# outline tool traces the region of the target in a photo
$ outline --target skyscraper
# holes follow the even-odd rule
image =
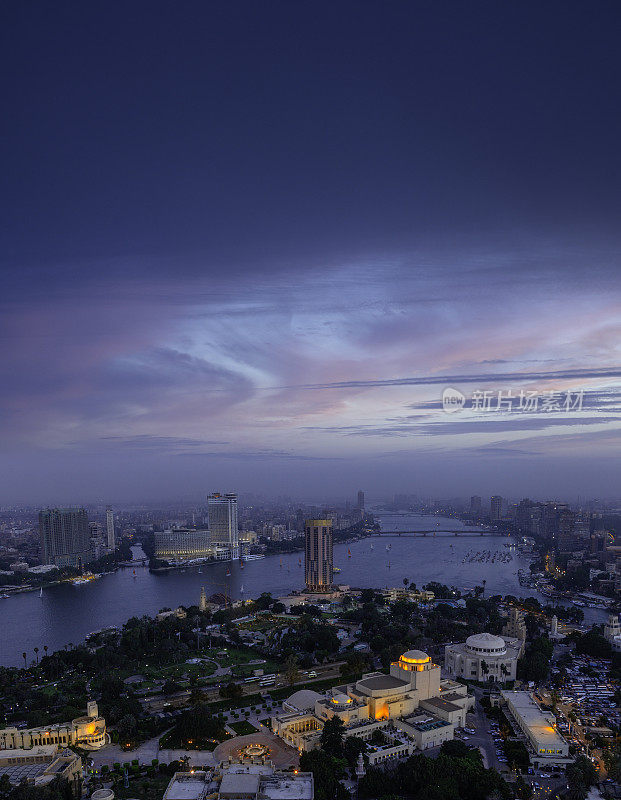
[[[503,500],[501,496],[492,496],[490,502],[490,516],[491,520],[500,520],[502,516],[502,504]]]
[[[363,511],[365,507],[365,500],[364,491],[360,490],[357,494],[357,508]]]
[[[472,496],[470,499],[470,515],[476,516],[480,515],[482,506],[482,501],[480,496]]]
[[[89,523],[86,511],[81,509],[48,509],[40,511],[39,518],[41,556],[44,564],[53,564],[59,567],[73,566],[80,567],[92,561],[93,555],[91,548]]]
[[[330,520],[320,519],[308,519],[305,523],[305,580],[307,590],[313,592],[327,592],[331,589],[333,578],[333,553],[332,524]]]
[[[232,560],[239,558],[238,528],[237,494],[233,493],[222,494],[214,493],[208,496],[208,516],[211,545],[225,546],[229,548],[230,556]]]
[[[112,551],[115,549],[116,545],[115,540],[115,536],[114,515],[112,509],[107,509],[106,512],[107,548]]]

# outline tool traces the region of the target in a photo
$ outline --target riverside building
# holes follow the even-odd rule
[[[308,592],[330,592],[333,581],[333,552],[332,521],[327,519],[307,519],[305,523],[305,576],[306,588]]]

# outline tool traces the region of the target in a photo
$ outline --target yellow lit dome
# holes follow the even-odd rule
[[[431,660],[430,656],[424,652],[419,650],[409,650],[400,657],[400,662],[405,664],[418,665],[429,663]]]

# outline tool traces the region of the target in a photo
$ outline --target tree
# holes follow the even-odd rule
[[[300,770],[313,772],[314,781],[315,800],[350,800],[350,793],[339,783],[339,776],[340,772],[338,762],[322,749],[315,749],[300,755]]]
[[[485,660],[482,660],[480,664],[481,671],[484,676],[486,676],[489,672],[489,666]]]
[[[287,659],[285,665],[285,676],[289,685],[293,685],[298,681],[300,677],[298,661],[297,657],[292,653]]]
[[[219,693],[221,697],[230,699],[235,700],[241,698],[243,695],[243,690],[241,686],[233,681],[230,681],[228,684],[220,688]]]
[[[325,753],[336,758],[341,758],[344,752],[343,739],[344,724],[339,717],[335,716],[325,722],[320,739],[320,746]]]

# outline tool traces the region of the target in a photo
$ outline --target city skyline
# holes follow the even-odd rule
[[[374,495],[401,492],[448,496],[614,497],[621,422],[619,168],[621,113],[612,102],[621,73],[617,51],[618,7],[611,3],[502,6],[483,2],[449,8],[399,4],[378,11],[372,4],[240,4],[237,14],[195,3],[171,22],[167,4],[155,2],[122,9],[73,8],[63,13],[19,4],[7,11],[6,70],[7,169],[2,222],[1,313],[0,467],[4,502],[25,503],[201,497],[209,486],[308,496],[333,492],[336,482],[351,496],[363,484]],[[581,397],[573,411],[473,408],[472,395],[487,390],[494,401],[523,393]],[[444,390],[456,389],[468,398],[461,413],[444,413]]]

